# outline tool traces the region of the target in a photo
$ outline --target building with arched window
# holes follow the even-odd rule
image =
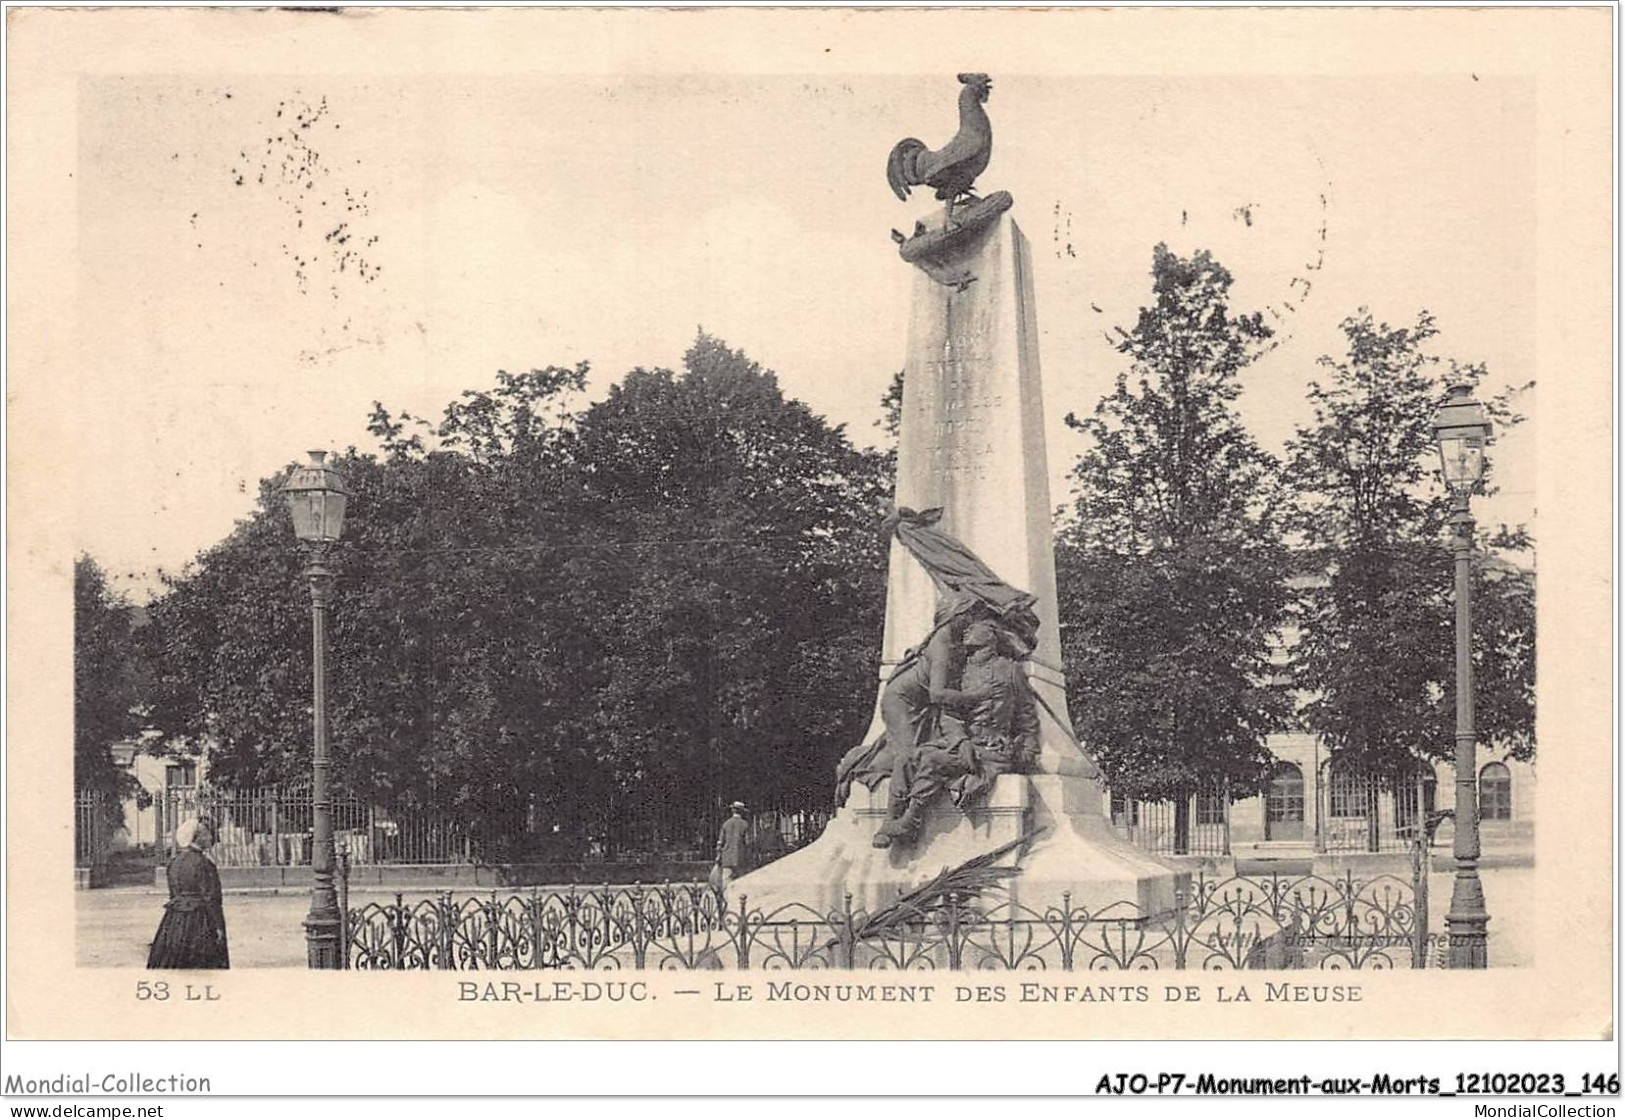
[[[1277,842],[1301,842],[1305,835],[1306,810],[1304,774],[1301,767],[1289,761],[1280,761],[1272,771],[1264,797],[1264,838]]]
[[[1275,813],[1267,793],[1256,807],[1244,800],[1231,807],[1232,854],[1251,854],[1260,858],[1291,854],[1282,844],[1310,854],[1352,854],[1408,851],[1432,813],[1455,808],[1455,767],[1444,762],[1430,764],[1419,762],[1413,774],[1400,779],[1378,779],[1337,762],[1310,736],[1281,736],[1270,745],[1282,764],[1302,767],[1310,777],[1306,782],[1304,839],[1295,845],[1274,831],[1270,819]],[[1534,848],[1536,766],[1508,758],[1504,751],[1480,745],[1478,784],[1481,848],[1500,858],[1531,859]],[[1449,846],[1453,825],[1447,819],[1438,826],[1434,846]]]
[[[1314,734],[1299,730],[1270,736],[1266,745],[1276,760],[1262,792],[1238,797],[1223,789],[1198,792],[1186,812],[1187,827],[1178,829],[1176,807],[1168,802],[1139,802],[1112,794],[1110,816],[1120,835],[1161,854],[1267,860],[1296,860],[1330,856],[1408,853],[1433,812],[1453,809],[1456,796],[1453,764],[1418,761],[1414,773],[1399,779],[1380,779],[1339,764]],[[1476,783],[1480,812],[1480,842],[1485,858],[1525,861],[1534,858],[1535,764],[1516,761],[1491,745],[1479,743]],[[1299,636],[1290,625],[1276,637],[1274,686],[1291,690],[1290,653]],[[1454,837],[1449,820],[1438,825],[1433,846],[1447,850]],[[1305,574],[1288,582],[1298,590],[1325,582],[1323,575]]]
[[[1121,836],[1163,854],[1267,860],[1408,853],[1429,814],[1455,806],[1454,768],[1446,763],[1420,764],[1409,779],[1381,781],[1337,763],[1311,734],[1273,736],[1269,744],[1277,760],[1262,794],[1232,798],[1217,790],[1194,795],[1182,851],[1170,802],[1142,802],[1112,794],[1109,813]],[[1495,748],[1479,747],[1478,789],[1481,847],[1487,857],[1520,861],[1532,859],[1534,847],[1536,764],[1514,761]],[[1453,827],[1447,819],[1436,829],[1434,848],[1448,851]]]
[[[1408,853],[1433,812],[1453,809],[1456,795],[1453,765],[1418,761],[1414,773],[1401,779],[1380,779],[1338,763],[1317,737],[1303,730],[1272,735],[1266,743],[1276,762],[1261,793],[1238,796],[1225,789],[1198,791],[1186,811],[1184,829],[1178,827],[1180,814],[1171,802],[1138,802],[1113,793],[1108,810],[1119,835],[1161,854],[1265,860]],[[1482,742],[1478,749],[1479,772],[1475,777],[1480,810],[1480,844],[1485,857],[1523,861],[1534,857],[1535,765],[1510,759],[1504,752]],[[1288,654],[1298,635],[1289,627],[1278,637],[1276,686],[1292,688]],[[1454,836],[1448,819],[1436,827],[1435,848],[1447,848]],[[1320,577],[1305,576],[1293,581],[1295,586],[1309,586]]]
[[[1506,764],[1501,762],[1490,762],[1480,769],[1478,779],[1478,803],[1481,822],[1494,822],[1509,821],[1513,819],[1512,784],[1511,772]]]

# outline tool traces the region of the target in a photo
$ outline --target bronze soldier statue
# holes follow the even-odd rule
[[[898,754],[892,776],[891,817],[878,831],[872,843],[880,849],[911,840],[918,834],[926,805],[946,789],[956,804],[963,805],[982,795],[998,775],[1030,770],[1040,745],[1035,701],[1021,662],[1021,642],[992,619],[978,618],[965,627],[963,643],[967,651],[959,689],[933,685],[930,700],[944,709],[936,737]]]

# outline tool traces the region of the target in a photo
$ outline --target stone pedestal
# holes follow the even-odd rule
[[[1010,882],[1010,899],[1026,908],[1042,912],[1045,907],[1061,904],[1064,895],[1072,907],[1082,907],[1094,915],[1125,902],[1145,916],[1166,914],[1175,906],[1175,895],[1188,875],[1178,866],[1158,858],[1118,836],[1101,810],[1101,789],[1095,780],[1072,776],[1071,775],[1029,775],[1032,826],[1044,830],[1021,861],[1022,873]]]
[[[887,816],[887,782],[872,793],[860,784],[817,842],[734,882],[731,894],[766,912],[798,902],[824,914],[839,909],[849,893],[855,908],[872,912],[942,872],[1039,828],[1043,833],[1020,858],[1021,873],[1008,883],[1009,899],[1039,913],[1066,900],[1092,912],[1121,903],[1147,916],[1171,910],[1182,872],[1117,837],[1105,816],[1096,767],[1072,736],[1062,676],[1047,460],[1030,247],[1015,222],[1004,213],[979,234],[955,239],[949,259],[935,259],[915,271],[899,443],[896,506],[944,510],[938,527],[967,546],[1005,582],[1037,597],[1038,645],[1025,667],[1039,701],[1040,751],[1036,774],[1000,776],[983,806],[967,815],[944,798],[933,808],[918,840],[900,848],[874,849],[870,841]],[[922,642],[932,629],[937,592],[927,571],[895,540],[891,548],[881,672],[882,687],[910,647]],[[881,736],[877,689],[877,711],[865,743]]]
[[[1183,873],[1117,837],[1099,810],[1100,789],[1093,780],[1060,775],[1008,775],[998,778],[982,806],[966,813],[944,798],[929,811],[918,839],[906,846],[876,849],[871,840],[887,818],[887,782],[873,792],[856,785],[847,802],[816,842],[735,881],[730,892],[732,907],[744,893],[749,909],[768,914],[797,902],[823,915],[839,911],[850,894],[852,908],[871,914],[941,873],[1012,842],[1035,827],[1043,830],[1020,860],[1020,872],[993,902],[1005,898],[1039,914],[1064,900],[1093,913],[1124,903],[1146,916],[1170,912]],[[1016,862],[1016,852],[999,860],[1006,865]]]
[[[943,871],[1019,839],[1029,818],[1031,791],[1025,777],[1010,775],[998,778],[982,806],[966,814],[944,797],[928,811],[918,839],[908,845],[877,850],[871,841],[888,816],[888,782],[884,780],[874,792],[855,784],[846,803],[816,842],[734,882],[729,903],[737,905],[738,894],[745,893],[749,908],[768,912],[791,903],[802,903],[823,914],[840,910],[850,893],[854,909],[874,912]]]

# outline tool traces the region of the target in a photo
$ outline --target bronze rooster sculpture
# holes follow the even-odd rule
[[[990,94],[992,80],[983,73],[960,73],[957,78],[963,85],[959,98],[960,127],[958,133],[941,149],[932,152],[919,140],[911,137],[900,141],[890,153],[887,168],[888,184],[900,200],[908,200],[911,186],[922,185],[934,188],[938,199],[946,200],[950,222],[955,201],[969,195],[974,181],[989,164],[992,142],[991,123],[983,107]]]

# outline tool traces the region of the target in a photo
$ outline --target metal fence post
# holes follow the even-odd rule
[[[1314,848],[1317,853],[1327,852],[1326,831],[1326,815],[1329,802],[1328,798],[1325,767],[1315,769],[1315,795],[1314,799],[1315,817]]]
[[[841,968],[851,969],[854,965],[856,932],[853,917],[851,892],[846,892],[844,897],[839,940],[842,950]]]
[[[532,949],[532,968],[543,968],[542,932],[543,922],[538,888],[534,884],[531,889],[527,910],[527,923]]]
[[[1176,890],[1174,898],[1174,921],[1175,925],[1173,938],[1174,958],[1174,966],[1176,970],[1182,970],[1186,967],[1188,944],[1186,933],[1187,908],[1190,903],[1188,887],[1184,890]]]
[[[403,970],[406,966],[406,941],[409,919],[404,902],[404,895],[398,891],[395,895],[395,903],[391,916],[391,932],[394,949],[393,968]],[[425,967],[428,968],[427,949],[425,955]]]
[[[1412,969],[1425,969],[1429,910],[1427,875],[1428,854],[1427,850],[1428,842],[1426,824],[1421,818],[1421,804],[1419,799],[1418,804],[1419,813],[1417,825],[1412,843],[1413,900],[1414,904],[1412,947]]]
[[[442,969],[453,969],[453,942],[455,934],[456,913],[453,904],[451,891],[443,890],[440,895],[438,909],[441,916],[441,935],[439,941],[438,967]]]
[[[351,938],[349,899],[350,855],[347,845],[340,845],[338,852],[338,892],[340,925],[339,930],[338,957],[338,966],[341,970],[350,968]]]
[[[1064,891],[1062,896],[1061,919],[1062,926],[1061,935],[1061,946],[1062,970],[1066,972],[1072,971],[1075,948],[1072,931],[1071,891]]]
[[[1352,875],[1352,869],[1346,869],[1344,873],[1344,925],[1345,935],[1352,940],[1358,935],[1358,924],[1355,911],[1356,903],[1357,888]]]
[[[646,925],[644,890],[641,881],[634,881],[631,894],[634,915],[633,922],[633,945],[634,967],[640,970],[645,967],[647,945],[652,936]],[[605,889],[606,900],[609,896],[609,888],[607,883]]]
[[[155,822],[154,845],[154,869],[162,869],[166,866],[164,837],[166,832],[168,789],[161,789],[154,798]]]
[[[283,862],[283,853],[281,845],[280,820],[280,788],[274,786],[270,792],[270,828],[272,839],[272,857],[273,866],[281,866]]]
[[[748,970],[750,966],[749,955],[749,922],[747,906],[747,896],[741,892],[739,906],[739,923],[737,929],[737,947],[738,967],[742,970]]]
[[[486,957],[485,966],[490,969],[499,969],[499,953],[498,920],[499,906],[497,900],[497,891],[493,886],[489,904],[485,909],[486,925]]]

